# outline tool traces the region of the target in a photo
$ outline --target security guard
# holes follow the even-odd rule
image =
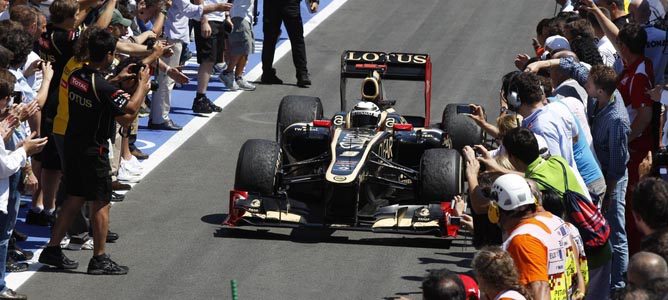
[[[276,44],[281,32],[280,28],[282,23],[284,23],[288,33],[292,48],[293,61],[296,69],[297,85],[301,87],[306,87],[311,84],[307,68],[306,54],[300,6],[301,0],[265,0],[264,5],[263,30],[264,36],[262,56],[263,70],[263,74],[260,81],[264,84],[281,84],[284,82],[276,76],[276,70],[272,67],[273,63]],[[319,0],[307,0],[311,13],[315,13],[318,10]]]

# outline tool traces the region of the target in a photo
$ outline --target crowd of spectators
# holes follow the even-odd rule
[[[148,130],[179,130],[183,128],[169,119],[172,91],[176,84],[182,85],[190,80],[181,70],[192,55],[188,47],[194,39],[198,65],[197,88],[191,108],[196,115],[222,111],[205,95],[210,79],[216,72],[228,90],[255,90],[255,86],[243,77],[248,57],[255,52],[253,30],[259,16],[257,0],[140,0],[55,0],[46,7],[38,1],[0,0],[0,184],[0,299],[27,299],[6,286],[5,272],[25,272],[34,254],[16,244],[28,237],[15,229],[21,194],[33,196],[25,223],[36,226],[52,226],[50,240],[39,256],[39,262],[60,269],[75,269],[79,263],[66,257],[62,250],[92,250],[93,254],[86,272],[97,275],[124,275],[130,269],[113,261],[105,250],[105,243],[117,240],[120,236],[109,229],[110,201],[122,201],[125,196],[115,191],[131,189],[127,183],[138,182],[142,172],[141,160],[149,157],[135,146],[139,117],[149,116]],[[308,75],[299,0],[264,4],[265,51],[272,60],[281,25],[285,23],[294,49],[297,83],[304,88],[311,84]],[[282,83],[270,62],[260,82],[268,85]],[[309,0],[306,4],[311,12],[317,12],[319,1]]]
[[[668,105],[668,86],[664,77],[668,60],[668,42],[665,1],[630,0],[627,9],[623,0],[556,0],[562,9],[555,17],[538,20],[531,54],[518,54],[514,62],[517,69],[503,76],[499,102],[501,109],[495,124],[489,123],[482,107],[472,103],[470,118],[494,139],[483,145],[467,146],[461,151],[465,160],[471,215],[464,214],[461,206],[454,212],[461,215],[463,227],[473,231],[473,244],[479,250],[473,260],[472,267],[481,295],[466,294],[466,287],[445,271],[430,271],[423,284],[424,299],[664,299],[668,291],[668,182],[668,161],[665,148],[667,144],[664,105]],[[455,203],[464,201],[457,197]]]

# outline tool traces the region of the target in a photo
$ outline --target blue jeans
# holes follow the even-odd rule
[[[6,264],[8,248],[8,243],[14,228],[16,221],[20,203],[20,194],[18,190],[19,181],[21,180],[22,170],[9,177],[9,197],[7,209],[7,214],[0,212],[0,291],[6,287],[5,277],[6,269]]]
[[[618,180],[615,188],[610,194],[604,197],[608,200],[605,209],[605,216],[610,226],[610,242],[612,247],[611,289],[617,289],[625,287],[624,274],[627,269],[629,257],[627,234],[625,228],[625,197],[628,181],[628,171],[622,178]]]

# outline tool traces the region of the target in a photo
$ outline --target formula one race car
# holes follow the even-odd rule
[[[323,108],[319,98],[302,96],[285,96],[280,103],[276,128],[276,141],[254,139],[246,141],[240,151],[237,162],[234,189],[230,194],[228,217],[224,224],[230,226],[245,224],[260,226],[316,226],[329,228],[404,233],[447,235],[456,234],[457,224],[450,222],[451,202],[455,195],[462,194],[464,181],[462,157],[458,151],[465,145],[480,144],[484,133],[467,117],[457,113],[457,103],[446,106],[441,124],[430,125],[431,79],[431,57],[425,54],[391,53],[360,51],[344,51],[341,62],[341,111],[327,119],[323,119]],[[383,80],[424,81],[425,116],[401,116],[393,108],[396,101],[384,98]],[[347,111],[346,84],[348,78],[362,78],[361,99],[351,110]]]

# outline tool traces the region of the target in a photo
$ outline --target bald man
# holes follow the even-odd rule
[[[665,260],[660,256],[656,254],[648,252],[639,252],[631,257],[628,268],[627,275],[628,283],[634,286],[639,287],[653,279],[657,278],[668,277],[668,266]]]

